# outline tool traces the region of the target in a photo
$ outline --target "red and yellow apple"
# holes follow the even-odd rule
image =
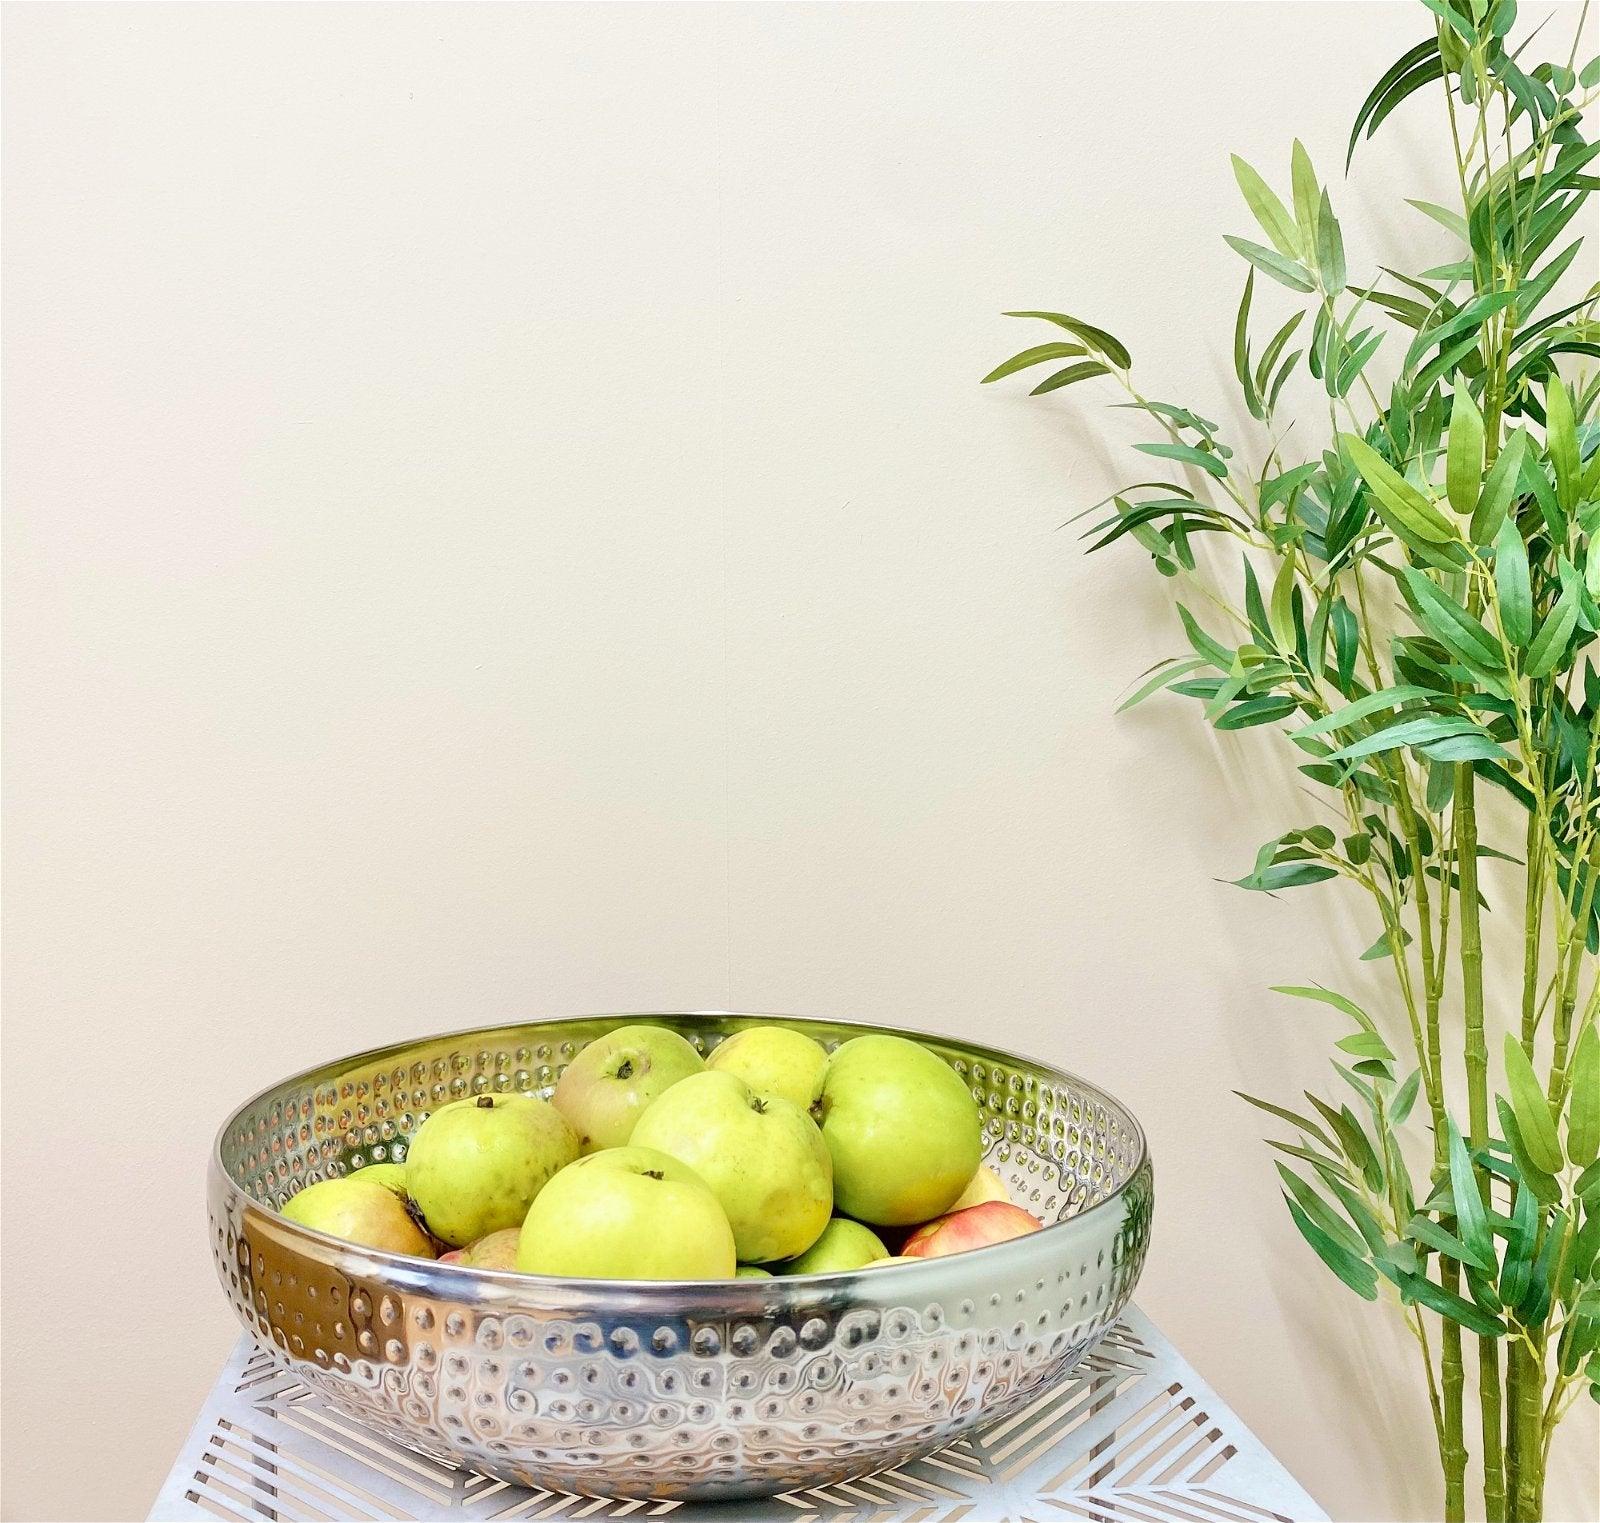
[[[515,1270],[521,1233],[521,1226],[497,1230],[475,1241],[461,1252],[460,1262],[465,1266],[484,1269]]]
[[[292,1197],[283,1208],[283,1216],[302,1225],[354,1243],[394,1253],[430,1258],[435,1255],[431,1242],[413,1220],[399,1196],[383,1184],[352,1174],[312,1184]]]
[[[936,1258],[996,1244],[1040,1230],[1043,1224],[1028,1212],[1008,1202],[989,1201],[947,1214],[925,1224],[910,1236],[903,1246],[901,1256],[909,1258]]]

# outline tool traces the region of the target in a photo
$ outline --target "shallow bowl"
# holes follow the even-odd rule
[[[947,1060],[969,1085],[984,1115],[986,1157],[1017,1202],[1047,1223],[1043,1231],[967,1253],[867,1270],[802,1277],[699,1282],[569,1281],[453,1266],[362,1248],[294,1224],[275,1209],[305,1185],[403,1156],[408,1140],[432,1110],[464,1095],[515,1090],[549,1095],[562,1069],[588,1040],[638,1019],[676,1029],[705,1053],[731,1033],[773,1017],[705,1013],[589,1016],[478,1029],[374,1050],[301,1073],[255,1096],[225,1123],[210,1158],[208,1196],[212,1244],[219,1278],[243,1325],[299,1379],[356,1419],[424,1452],[517,1484],[591,1496],[688,1500],[766,1495],[824,1485],[901,1464],[1005,1415],[1066,1374],[1094,1347],[1128,1300],[1145,1258],[1153,1206],[1152,1171],[1142,1131],[1126,1109],[1096,1086],[1047,1064],[935,1034],[902,1030]],[[782,1016],[830,1048],[855,1035],[892,1028]]]

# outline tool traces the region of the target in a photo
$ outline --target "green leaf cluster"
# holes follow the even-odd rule
[[[1399,110],[1429,102],[1462,194],[1458,207],[1409,203],[1455,241],[1448,262],[1422,271],[1352,268],[1333,193],[1297,140],[1283,180],[1235,156],[1231,167],[1252,229],[1225,237],[1246,267],[1231,338],[1242,430],[1214,423],[1192,404],[1152,400],[1135,385],[1129,348],[1106,329],[1057,311],[1009,314],[1051,324],[1059,335],[1003,362],[985,380],[1063,360],[1036,392],[1094,381],[1144,424],[1133,445],[1146,475],[1085,512],[1089,550],[1134,544],[1173,585],[1183,648],[1137,678],[1124,710],[1168,694],[1194,703],[1214,731],[1258,731],[1234,742],[1249,763],[1275,745],[1306,782],[1315,813],[1266,842],[1236,886],[1268,896],[1304,889],[1352,894],[1372,911],[1371,942],[1350,955],[1386,971],[1388,997],[1367,1007],[1316,986],[1281,991],[1336,1011],[1350,1026],[1333,1041],[1340,1100],[1249,1101],[1289,1130],[1271,1140],[1291,1222],[1329,1272],[1364,1299],[1390,1301],[1418,1339],[1440,1451],[1446,1518],[1464,1517],[1466,1453],[1474,1437],[1488,1518],[1538,1517],[1549,1438],[1578,1394],[1600,1390],[1600,592],[1600,285],[1581,286],[1600,178],[1600,145],[1585,136],[1600,89],[1600,62],[1567,50],[1535,63],[1512,0],[1419,0],[1422,38],[1387,69],[1354,116],[1346,162]],[[1514,917],[1521,960],[1487,971],[1483,921]],[[1460,1403],[1466,1338],[1477,1339],[1482,1426],[1468,1434]],[[1307,413],[1284,417],[1285,399],[1317,396]]]

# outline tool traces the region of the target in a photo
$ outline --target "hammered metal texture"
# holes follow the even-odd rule
[[[1141,1131],[1122,1106],[1083,1080],[1011,1055],[913,1032],[966,1078],[985,1115],[987,1160],[1003,1175],[1013,1198],[1050,1224],[1044,1231],[971,1253],[877,1270],[793,1279],[687,1283],[573,1282],[453,1267],[359,1248],[298,1227],[273,1209],[305,1185],[404,1154],[407,1140],[434,1107],[468,1094],[516,1090],[549,1094],[561,1070],[587,1041],[628,1020],[648,1019],[678,1030],[704,1051],[760,1017],[661,1014],[595,1017],[484,1029],[373,1052],[304,1074],[257,1097],[228,1120],[213,1154],[208,1185],[212,1240],[219,1276],[242,1322],[295,1376],[337,1408],[393,1439],[516,1485],[608,1498],[707,1499],[768,1495],[837,1482],[911,1460],[1020,1407],[1090,1351],[1126,1304],[1141,1267],[1150,1231],[1153,1181]],[[873,1028],[783,1017],[829,1046]]]

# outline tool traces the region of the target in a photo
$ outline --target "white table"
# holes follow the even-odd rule
[[[761,1501],[713,1505],[601,1500],[521,1489],[437,1460],[371,1434],[327,1406],[245,1337],[234,1349],[154,1505],[151,1518],[257,1520],[589,1519],[674,1517],[675,1523],[790,1519],[805,1523],[996,1523],[1000,1520],[1183,1523],[1309,1523],[1327,1516],[1140,1312],[1132,1308],[1072,1377],[1016,1415],[925,1459],[857,1481]]]

